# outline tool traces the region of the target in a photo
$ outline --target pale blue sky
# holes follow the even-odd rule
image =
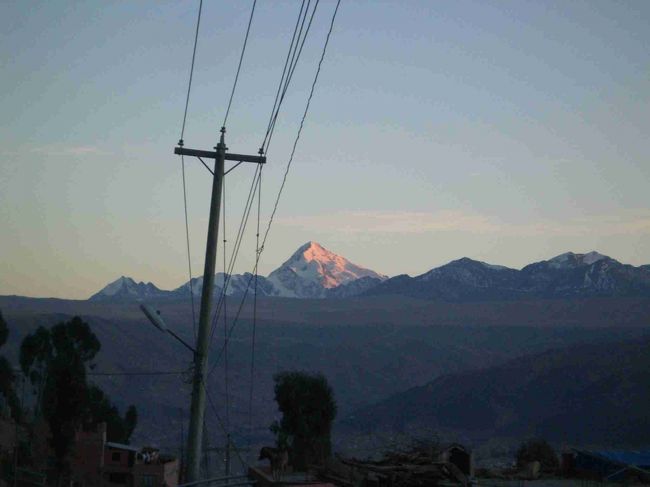
[[[262,262],[261,273],[269,273],[305,241],[314,240],[357,263],[386,274],[419,273],[461,256],[517,267],[567,251],[597,250],[634,265],[650,262],[650,1],[441,1],[367,2],[343,0],[316,94]],[[84,298],[122,274],[172,289],[187,280],[180,160],[171,152],[179,137],[198,1],[75,2],[71,1],[0,3],[0,294]],[[259,0],[248,48],[228,125],[227,142],[233,152],[256,153],[263,135],[300,2]],[[235,70],[251,2],[205,0],[193,90],[185,139],[188,147],[209,148],[215,144]],[[263,187],[263,224],[269,217],[335,1],[322,0],[269,152]],[[209,175],[198,162],[190,162],[187,173],[194,275],[201,274],[210,184]],[[253,167],[241,167],[227,179],[227,238],[233,239]],[[250,270],[255,244],[247,237],[236,271]]]

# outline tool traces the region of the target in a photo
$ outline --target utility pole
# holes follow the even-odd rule
[[[225,173],[224,166],[226,160],[241,162],[249,162],[261,164],[266,163],[266,157],[245,155],[227,153],[227,148],[225,142],[225,127],[221,127],[220,141],[215,148],[215,152],[183,148],[183,139],[174,150],[174,154],[198,157],[203,162],[202,158],[215,159],[207,239],[199,322],[199,327],[195,349],[194,360],[193,382],[190,412],[190,422],[188,436],[187,482],[199,481],[200,467],[205,411],[206,391],[204,382],[207,369],[207,358],[210,334],[210,320],[214,280],[223,181]]]

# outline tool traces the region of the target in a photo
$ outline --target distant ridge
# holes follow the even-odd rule
[[[450,434],[468,437],[474,440],[502,437],[541,437],[554,441],[576,444],[596,444],[612,446],[647,447],[650,422],[647,407],[650,402],[650,337],[628,341],[597,344],[582,344],[517,358],[497,366],[441,376],[424,385],[412,388],[373,405],[359,409],[343,420],[344,427],[356,430],[371,431],[379,426],[399,430],[443,430]]]
[[[586,297],[609,296],[650,296],[650,265],[637,267],[620,263],[616,260],[594,251],[584,254],[568,252],[547,260],[530,264],[519,270],[489,264],[467,258],[459,259],[415,277],[403,275],[389,279],[366,291],[365,295],[401,295],[419,298],[452,301],[463,301],[501,299]]]
[[[650,265],[630,266],[595,251],[582,254],[567,252],[550,259],[530,264],[519,270],[483,262],[464,257],[414,277],[404,274],[391,278],[357,265],[325,248],[317,242],[310,241],[301,246],[279,267],[270,273],[268,277],[258,276],[258,296],[313,299],[393,295],[430,300],[454,301],[503,300],[534,298],[553,298],[617,296],[650,297]],[[198,277],[170,291],[160,289],[151,283],[137,282],[131,278],[122,276],[91,296],[90,300],[117,301],[182,299],[189,295],[190,286],[195,297],[201,295],[202,277]],[[251,273],[231,275],[226,294],[233,296],[242,295],[251,281]],[[226,277],[222,272],[215,275],[215,295],[221,294]]]

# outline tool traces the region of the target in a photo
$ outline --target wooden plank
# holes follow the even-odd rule
[[[241,154],[226,153],[225,160],[246,162],[259,163],[263,164],[266,163],[266,158],[267,157],[263,156],[241,155]]]
[[[181,147],[174,147],[174,153],[178,155],[184,155],[200,157],[207,158],[216,159],[217,154],[216,151],[208,151],[192,149],[188,149]]]

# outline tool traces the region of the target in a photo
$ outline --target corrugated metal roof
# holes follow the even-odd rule
[[[650,450],[637,451],[633,450],[622,451],[621,449],[616,451],[597,451],[596,453],[612,461],[627,465],[632,465],[640,467],[650,467]]]

